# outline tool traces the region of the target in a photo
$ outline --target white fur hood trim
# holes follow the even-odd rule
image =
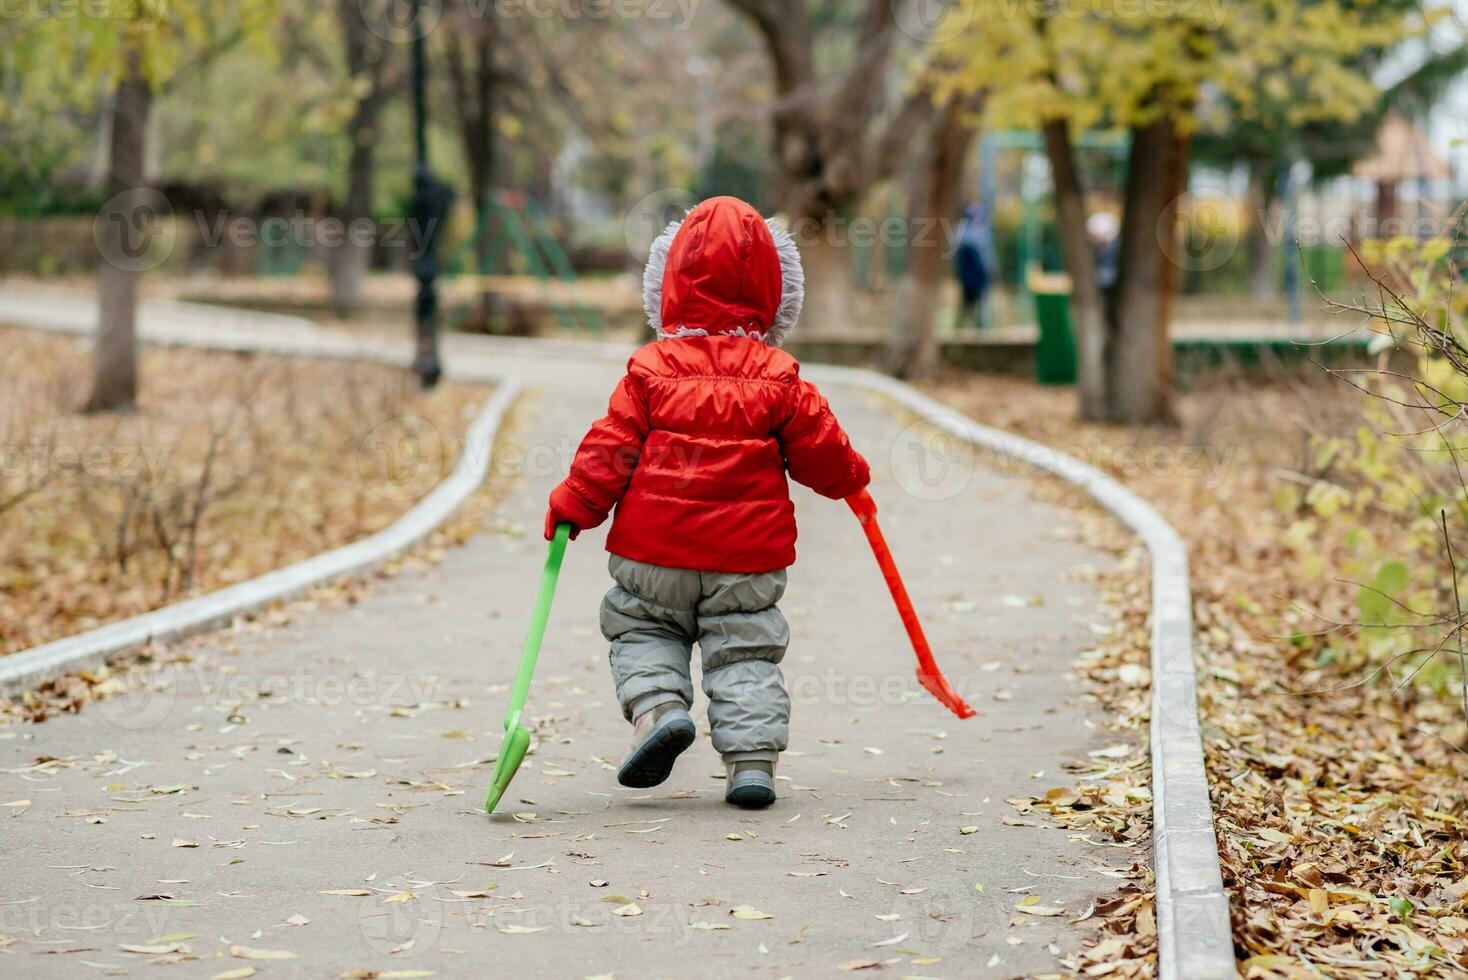
[[[781,300],[768,332],[748,331],[740,325],[719,333],[734,336],[749,336],[776,347],[780,347],[798,322],[805,296],[805,279],[798,248],[794,240],[781,223],[772,218],[766,220],[781,267]],[[671,222],[653,243],[643,275],[644,308],[649,322],[659,339],[693,336],[708,336],[707,329],[679,326],[670,331],[666,329],[661,316],[663,284],[668,256],[673,242],[683,223],[683,218]]]

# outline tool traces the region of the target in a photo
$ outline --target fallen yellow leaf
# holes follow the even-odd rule
[[[772,919],[773,916],[748,905],[739,905],[732,908],[730,914],[736,918],[746,920],[759,920]]]
[[[230,950],[231,955],[237,958],[253,960],[290,960],[298,957],[294,952],[283,950],[270,950],[247,947],[240,945],[231,945]]]

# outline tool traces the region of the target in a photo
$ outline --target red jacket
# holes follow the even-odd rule
[[[816,387],[800,378],[797,360],[762,340],[789,327],[778,319],[792,308],[780,300],[801,286],[798,269],[788,268],[794,245],[780,249],[765,222],[744,202],[722,197],[701,205],[654,247],[654,261],[666,261],[659,290],[650,290],[660,316],[653,319],[664,338],[637,350],[610,401],[608,415],[593,425],[581,444],[567,479],[550,494],[551,520],[568,520],[580,530],[597,526],[617,508],[606,549],[621,556],[658,565],[706,571],[759,573],[793,565],[796,528],[786,475],[830,498],[841,499],[868,485],[869,465],[854,449]]]

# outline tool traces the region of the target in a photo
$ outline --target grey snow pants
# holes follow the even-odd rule
[[[698,643],[702,660],[702,688],[709,701],[708,714],[713,746],[727,761],[773,760],[787,747],[790,702],[779,666],[789,642],[789,627],[776,605],[786,588],[786,570],[756,574],[698,572],[649,564],[611,555],[608,569],[616,584],[604,598],[600,615],[601,630],[611,645],[609,661],[621,708],[628,721],[669,700],[691,708],[693,697],[690,664],[692,645]]]

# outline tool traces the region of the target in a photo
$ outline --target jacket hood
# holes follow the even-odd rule
[[[804,297],[804,276],[796,243],[778,223],[763,218],[753,207],[734,197],[716,197],[699,204],[682,219],[671,222],[652,245],[643,280],[645,310],[658,338],[723,335],[748,336],[779,347],[798,320]]]

